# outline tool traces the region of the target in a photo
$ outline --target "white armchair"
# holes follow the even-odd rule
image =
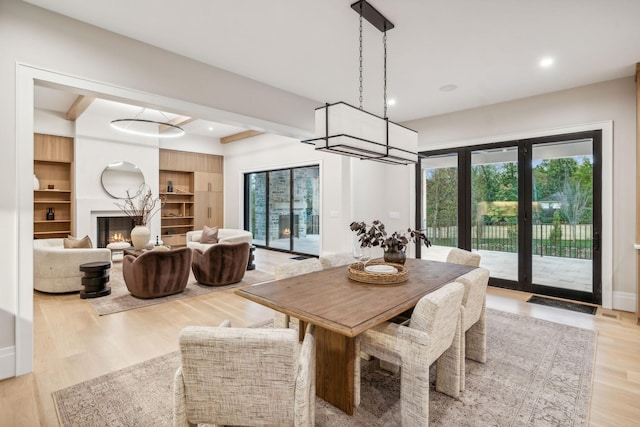
[[[246,242],[251,245],[253,240],[253,236],[251,232],[238,229],[228,229],[220,228],[218,231],[218,243],[233,243]],[[203,253],[214,244],[200,243],[200,240],[203,230],[197,230],[195,231],[190,231],[186,233],[186,246],[193,249],[200,249]]]
[[[80,284],[83,273],[79,270],[79,266],[85,263],[101,261],[111,262],[111,251],[106,248],[83,248],[65,249],[62,237],[51,239],[35,239],[33,244],[34,248],[34,274],[33,281],[35,290],[51,293],[59,293],[79,291],[85,288]]]
[[[436,390],[454,397],[459,397],[460,373],[460,356],[461,304],[464,292],[463,284],[453,282],[421,298],[414,310],[408,326],[386,322],[366,331],[361,336],[360,345],[362,351],[383,361],[401,366],[401,414],[402,426],[427,426],[429,422],[429,366],[437,360],[436,377]]]
[[[314,326],[309,324],[302,345],[298,340],[298,331],[291,329],[263,329],[220,327],[186,327],[180,334],[181,367],[177,370],[174,380],[174,426],[194,426],[198,424],[231,425],[245,425],[313,426],[315,419],[315,345],[313,333]]]

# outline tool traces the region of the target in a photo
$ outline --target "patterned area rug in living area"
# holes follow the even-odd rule
[[[200,285],[195,279],[192,272],[190,272],[189,280],[184,291],[180,293],[159,298],[145,299],[136,298],[130,294],[124,282],[122,271],[122,262],[113,262],[110,272],[110,280],[107,286],[111,287],[111,294],[103,297],[94,298],[84,300],[90,303],[95,310],[100,315],[105,315],[162,303],[178,299],[201,295],[217,291],[242,287],[264,282],[274,280],[274,275],[258,270],[247,270],[244,277],[240,282],[224,286],[214,286]]]
[[[433,389],[433,370],[430,398],[430,426],[478,427],[489,426],[587,426],[595,350],[596,332],[495,310],[487,309],[488,342],[488,359],[486,365],[467,360],[466,369],[466,389],[458,400],[439,393]],[[179,352],[175,352],[54,392],[53,394],[61,426],[170,426],[172,422],[172,397],[173,375],[180,362]],[[400,394],[400,374],[391,375],[377,369],[376,363],[363,361],[362,376],[361,403],[352,418],[321,399],[316,398],[316,426],[399,426]]]

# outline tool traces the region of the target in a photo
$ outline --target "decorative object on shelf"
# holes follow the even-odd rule
[[[53,190],[55,188],[54,184],[48,184],[47,188],[50,190]]]
[[[149,137],[166,138],[180,137],[185,133],[184,129],[172,122],[164,112],[149,109],[147,113],[147,108],[142,108],[135,117],[131,118],[117,119],[110,122],[111,126],[120,131],[136,135]],[[181,122],[186,122],[188,118],[178,116]],[[159,120],[153,119],[154,116],[159,118]]]
[[[35,190],[39,190],[40,188],[40,184],[39,180],[35,174],[33,176],[33,189]]]
[[[404,264],[406,257],[406,247],[410,242],[417,243],[420,241],[424,243],[427,248],[432,245],[423,230],[414,230],[409,228],[404,232],[394,232],[389,236],[386,231],[384,224],[378,220],[374,220],[370,227],[364,222],[351,222],[350,229],[355,232],[362,247],[381,247],[384,251],[384,257],[385,261],[393,263]]]
[[[48,209],[47,207],[46,220],[50,221],[55,220],[55,215],[54,208],[50,207]]]
[[[148,185],[142,184],[134,195],[130,194],[129,190],[126,191],[126,196],[123,203],[115,203],[124,213],[134,221],[135,226],[131,233],[131,240],[134,248],[140,250],[145,248],[150,239],[150,230],[147,226],[149,220],[160,210],[164,203],[165,199],[161,197],[154,197]]]
[[[381,262],[374,261],[370,263],[366,271],[363,267],[362,263],[355,263],[348,266],[348,277],[353,280],[363,283],[382,285],[391,285],[401,283],[408,280],[408,269],[401,264]],[[378,267],[382,268],[385,267],[393,269],[393,271],[386,272],[382,271],[369,271],[373,267]]]
[[[173,183],[170,179],[168,182],[167,188],[167,192],[172,193],[174,191],[173,187]]]
[[[359,109],[342,101],[315,109],[316,138],[301,142],[315,145],[315,149],[332,152],[344,155],[391,164],[415,164],[418,160],[417,149],[418,137],[417,132],[390,121],[387,116],[387,31],[393,29],[394,25],[370,4],[364,0],[358,0],[350,6],[359,14],[359,103]],[[363,36],[362,22],[363,18],[383,33],[384,61],[383,118],[363,110]]]

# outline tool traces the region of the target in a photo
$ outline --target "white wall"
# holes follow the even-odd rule
[[[80,236],[89,235],[93,242],[97,242],[97,216],[124,216],[122,212],[115,203],[120,201],[111,197],[103,188],[101,182],[101,174],[108,164],[119,161],[131,162],[140,169],[153,195],[158,196],[159,176],[159,139],[132,135],[115,130],[111,127],[109,118],[85,113],[76,122],[75,151],[75,214],[76,234]],[[151,231],[151,237],[160,236],[160,216],[155,214],[148,225]]]
[[[613,308],[634,312],[636,288],[634,238],[635,234],[636,108],[634,79],[630,77],[524,99],[403,123],[419,132],[419,145],[421,150],[513,139],[525,134],[553,134],[562,132],[563,128],[605,121],[613,121],[613,167],[609,179],[613,179],[613,194],[605,194],[613,200],[613,234],[601,238],[610,242],[612,261]]]
[[[262,135],[225,145],[224,153],[225,161],[225,227],[236,228],[243,228],[243,185],[244,173],[306,165],[319,164],[321,181],[321,254],[349,252],[353,242],[353,234],[349,229],[349,225],[353,220],[370,221],[377,218],[390,225],[403,224],[399,229],[407,228],[411,220],[410,200],[411,194],[407,188],[413,188],[413,182],[407,187],[406,176],[413,167],[393,166],[350,158],[334,154],[315,151],[312,146],[300,143],[299,140],[271,135]],[[388,219],[389,210],[398,211],[400,218],[394,221]]]

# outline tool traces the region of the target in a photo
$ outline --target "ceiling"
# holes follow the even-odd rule
[[[398,102],[389,108],[390,120],[403,121],[477,107],[633,75],[640,58],[640,0],[369,0],[396,27],[388,32],[388,97]],[[349,6],[354,0],[303,1],[299,0],[192,0],[185,2],[162,0],[112,0],[108,2],[89,2],[85,0],[24,0],[33,4],[128,37],[201,61],[323,103],[341,101],[358,105],[358,16]],[[365,21],[364,26],[364,109],[382,115],[382,34]],[[546,69],[537,65],[543,57],[552,57],[555,63]]]

